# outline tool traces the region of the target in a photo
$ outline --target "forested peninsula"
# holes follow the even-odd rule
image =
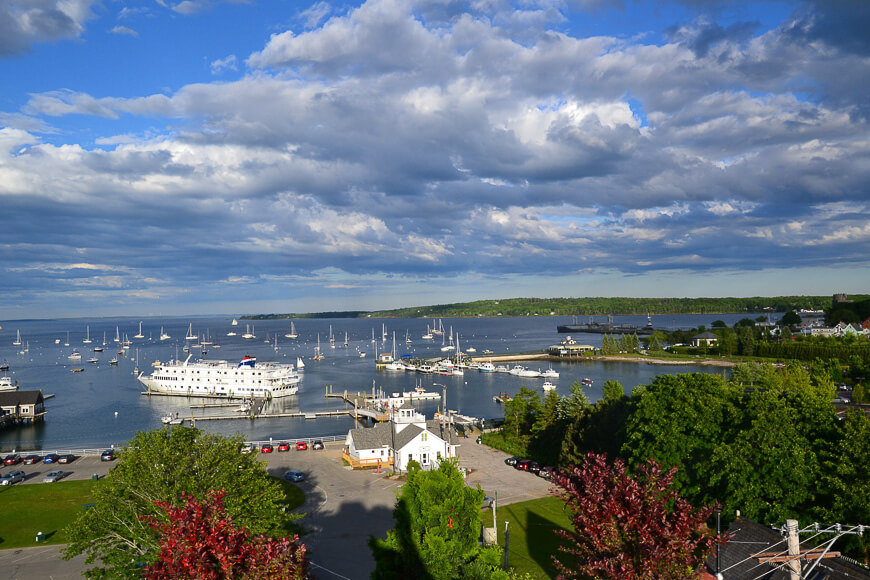
[[[546,298],[519,298],[483,300],[470,302],[411,307],[376,311],[350,311],[246,315],[241,318],[253,320],[298,318],[402,318],[528,316],[567,316],[707,314],[733,313],[782,312],[793,310],[822,310],[831,306],[831,295],[818,296],[738,297],[710,298],[644,298],[622,297]],[[853,296],[857,300],[863,296]]]

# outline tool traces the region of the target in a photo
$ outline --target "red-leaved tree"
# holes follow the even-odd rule
[[[719,539],[708,531],[705,522],[714,508],[695,509],[671,489],[675,468],[665,473],[653,459],[639,467],[634,477],[627,473],[624,462],[620,458],[609,464],[606,456],[590,453],[583,460],[581,465],[558,473],[553,479],[559,488],[556,492],[566,503],[566,508],[570,509],[574,532],[561,530],[556,533],[567,541],[559,548],[560,554],[553,556],[560,579],[595,578],[630,580],[679,579],[698,577],[700,568]]]
[[[309,568],[305,546],[298,541],[298,536],[275,539],[262,535],[252,536],[246,528],[235,526],[231,517],[226,516],[223,504],[223,490],[210,492],[202,503],[191,495],[182,494],[183,506],[173,506],[164,502],[155,502],[168,516],[168,522],[162,522],[152,516],[142,518],[160,535],[160,550],[157,561],[147,567],[143,576],[147,580],[180,579],[298,580],[308,578]]]

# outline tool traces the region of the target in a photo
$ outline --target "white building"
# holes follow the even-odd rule
[[[401,407],[393,411],[389,422],[379,423],[370,428],[354,428],[349,431],[346,441],[346,458],[354,467],[381,466],[385,467],[394,464],[395,470],[406,470],[411,459],[418,462],[423,469],[433,469],[442,459],[456,457],[458,444],[454,428],[450,423],[437,419],[428,420],[413,407],[407,403]]]

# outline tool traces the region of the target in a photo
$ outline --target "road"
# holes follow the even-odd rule
[[[328,443],[326,449],[265,454],[260,454],[270,475],[281,477],[289,468],[305,472],[306,480],[298,485],[306,492],[306,502],[297,510],[306,515],[302,521],[308,532],[302,539],[309,548],[315,577],[322,580],[359,579],[368,578],[375,566],[367,543],[369,536],[383,537],[394,525],[392,510],[403,480],[372,471],[353,471],[343,465],[341,458],[342,444]],[[468,437],[460,448],[460,466],[469,469],[468,484],[474,486],[479,485],[491,496],[498,495],[500,505],[541,497],[548,494],[551,486],[548,482],[529,473],[518,471],[504,464],[505,454],[474,442]],[[79,578],[84,566],[82,557],[66,563],[59,558],[59,547],[41,546],[22,549],[0,550],[0,578],[19,579],[65,579]],[[27,473],[26,485],[41,482],[43,474],[56,468],[70,472],[66,479],[86,479],[95,475],[104,476],[113,464],[94,457],[81,457],[69,465],[48,465],[16,466]]]

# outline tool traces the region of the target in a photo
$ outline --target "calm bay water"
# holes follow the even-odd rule
[[[336,391],[371,391],[374,385],[388,393],[411,390],[418,382],[428,390],[446,391],[448,407],[467,415],[489,418],[503,416],[502,408],[491,399],[501,392],[515,393],[522,385],[538,389],[544,380],[466,370],[465,376],[443,376],[374,370],[375,350],[392,349],[392,332],[396,333],[397,353],[430,358],[441,355],[441,340],[421,340],[431,319],[344,319],[295,321],[298,339],[285,339],[290,320],[256,321],[253,325],[257,339],[242,340],[246,320],[232,328],[230,317],[199,317],[191,318],[141,318],[144,339],[133,339],[141,319],[51,320],[2,321],[0,359],[10,364],[10,376],[25,390],[40,389],[55,396],[46,402],[47,415],[43,423],[0,431],[0,450],[99,447],[125,443],[135,432],[161,426],[160,417],[177,411],[182,417],[233,413],[232,409],[192,409],[188,399],[142,396],[144,386],[135,378],[134,367],[150,374],[152,361],[185,357],[182,348],[189,323],[196,334],[208,334],[221,349],[211,348],[205,358],[237,361],[248,354],[262,361],[295,362],[298,355],[306,364],[298,395],[270,402],[266,412],[330,410],[344,408],[344,403],[324,398],[328,385]],[[572,322],[570,317],[526,317],[512,318],[443,319],[445,333],[459,332],[461,348],[474,347],[479,357],[486,348],[503,355],[539,351],[561,340],[555,325]],[[693,366],[660,366],[624,363],[553,363],[561,377],[552,381],[561,395],[568,395],[571,384],[587,376],[595,382],[586,390],[591,401],[598,400],[605,380],[618,380],[628,390],[661,374],[689,372],[722,373],[721,368]],[[200,421],[197,427],[225,434],[241,433],[248,439],[260,440],[345,434],[354,424],[348,416],[310,420],[290,418]],[[655,327],[667,329],[693,327],[720,319],[731,325],[745,315],[652,316]],[[116,329],[135,343],[124,357],[117,355]],[[574,337],[580,342],[600,347],[602,335],[581,334]],[[614,322],[645,325],[645,316],[614,317]],[[417,404],[429,417],[439,408],[440,400]],[[312,361],[319,333],[324,361]],[[69,362],[68,355],[76,348],[82,355],[82,362]],[[102,345],[104,332],[108,341],[103,353],[93,353],[93,347]],[[22,347],[12,346],[17,330],[21,332]],[[161,327],[173,338],[159,342]],[[328,341],[330,324],[336,341],[333,349]],[[83,345],[88,325],[93,343]],[[528,363],[533,368],[548,366],[543,360]],[[382,325],[386,326],[389,340],[382,342]],[[110,366],[107,361],[118,356],[119,366]],[[93,355],[100,360],[95,364],[84,362]],[[414,342],[405,345],[406,331]],[[72,373],[71,368],[85,368],[84,372]],[[64,347],[68,331],[70,346]],[[232,330],[239,336],[225,336]],[[28,352],[19,354],[28,345]]]

